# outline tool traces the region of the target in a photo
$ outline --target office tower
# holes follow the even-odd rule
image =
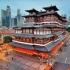
[[[17,26],[17,18],[15,17],[16,18],[11,18],[11,25],[12,27]]]
[[[1,10],[1,15],[2,13],[1,17],[2,21],[2,26],[6,26],[8,28],[12,27],[11,26],[11,10],[9,5],[8,7],[7,5],[6,10]]]
[[[17,22],[20,22],[21,17],[20,10],[21,9],[17,9]]]

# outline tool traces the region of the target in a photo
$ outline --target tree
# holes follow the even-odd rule
[[[67,30],[66,31],[70,32],[70,27],[69,27],[65,29]]]
[[[3,37],[4,43],[12,42],[12,37],[8,36],[5,36],[4,39]]]

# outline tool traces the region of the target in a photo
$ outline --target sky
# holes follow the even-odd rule
[[[61,14],[59,15],[66,14],[68,18],[70,15],[70,0],[0,0],[0,21],[1,19],[1,11],[2,9],[6,10],[7,5],[9,5],[11,9],[11,17],[15,17],[17,14],[17,9],[20,9],[21,14],[23,15],[27,15],[28,13],[24,11],[27,10],[34,8],[39,11],[44,9],[43,8],[43,7],[47,7],[52,5],[56,5],[59,10],[59,12],[57,13]]]

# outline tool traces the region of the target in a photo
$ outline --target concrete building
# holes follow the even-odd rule
[[[17,25],[17,18],[15,17],[16,18],[11,18],[11,27],[16,27]]]
[[[21,16],[20,9],[17,9],[17,22],[20,22]]]

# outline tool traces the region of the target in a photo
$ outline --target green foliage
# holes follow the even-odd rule
[[[3,39],[5,44],[6,43],[7,43],[12,41],[12,37],[8,36],[5,36]]]
[[[66,28],[67,29],[65,30],[70,32],[70,27]]]

